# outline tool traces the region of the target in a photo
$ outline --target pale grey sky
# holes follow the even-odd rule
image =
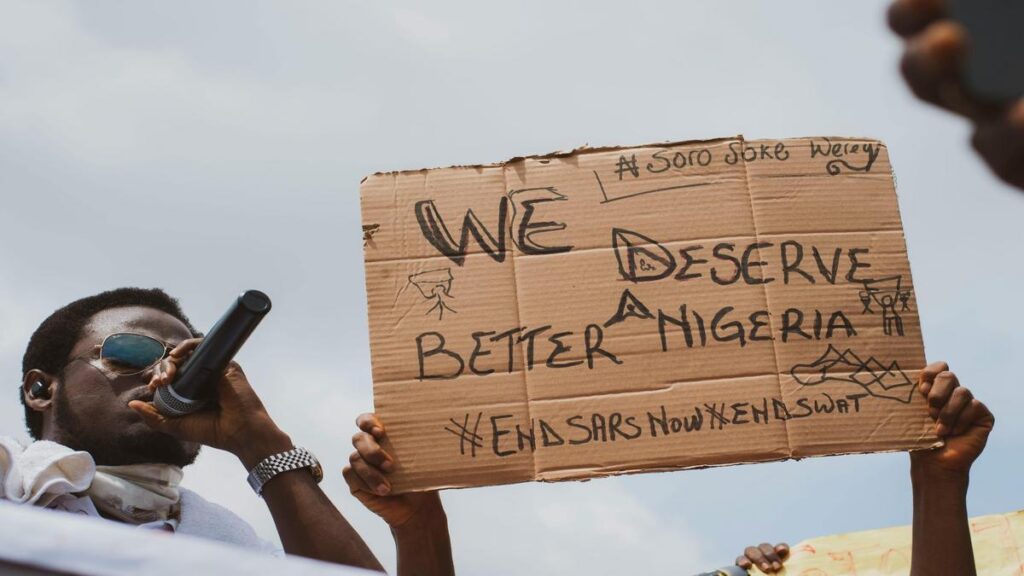
[[[197,326],[209,327],[233,295],[246,288],[261,288],[274,298],[274,309],[239,358],[280,426],[320,456],[328,472],[324,488],[390,567],[395,560],[387,528],[349,496],[341,478],[356,415],[372,406],[358,195],[359,179],[373,171],[484,162],[582,145],[630,144],[742,134],[752,138],[815,135],[862,135],[885,140],[894,166],[929,359],[945,359],[998,416],[996,430],[971,479],[970,512],[981,514],[1021,509],[1024,390],[1010,364],[1024,347],[1019,296],[1024,196],[996,182],[970,150],[966,124],[914,101],[896,73],[900,45],[884,26],[884,1],[524,2],[183,1],[77,2],[0,0],[0,370],[10,384],[8,399],[0,402],[0,434],[25,435],[15,391],[26,339],[48,312],[78,297],[121,285],[160,286],[179,297]],[[534,484],[446,492],[457,565],[466,574],[613,573],[687,574],[728,562],[747,544],[908,523],[911,511],[907,456],[886,454],[613,478],[582,483]],[[187,485],[241,513],[267,537],[275,537],[269,514],[244,483],[244,471],[232,457],[209,450],[185,473]]]

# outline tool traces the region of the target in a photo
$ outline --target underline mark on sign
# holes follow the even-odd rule
[[[604,200],[600,203],[603,204],[613,202],[643,195],[662,192],[699,187],[710,185],[712,182],[700,182],[654,189],[626,194],[618,196],[609,197],[601,179],[597,171],[593,171],[599,185]]]

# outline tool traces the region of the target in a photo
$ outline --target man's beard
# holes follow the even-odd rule
[[[60,431],[58,442],[72,449],[88,452],[93,458],[95,464],[111,466],[150,463],[163,463],[184,467],[194,462],[200,450],[199,445],[192,443],[186,443],[166,434],[153,430],[147,430],[143,433],[112,435],[97,434],[94,426],[82,421],[72,408],[66,394],[62,392],[63,387],[57,387],[54,401],[56,429]]]

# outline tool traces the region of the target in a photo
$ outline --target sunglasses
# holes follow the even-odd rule
[[[139,374],[151,368],[165,358],[174,347],[166,343],[149,336],[132,333],[115,333],[107,336],[99,347],[99,360],[106,370],[119,376],[130,376]]]

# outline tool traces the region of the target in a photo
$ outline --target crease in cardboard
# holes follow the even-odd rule
[[[766,233],[760,236],[767,238],[818,236],[822,237],[879,234],[898,234],[901,239],[905,240],[904,231],[898,228],[874,228],[876,229],[806,232],[808,231],[786,231]],[[754,239],[753,235],[734,234],[716,237],[688,237],[660,243],[662,245],[689,244],[730,240]],[[425,258],[413,256],[385,259],[368,260],[366,264],[371,266],[379,264],[398,263],[409,263],[421,261]],[[596,246],[579,248],[574,247],[572,254],[584,254],[588,252],[605,252],[612,253],[616,250],[612,247]],[[564,254],[555,254],[538,256],[539,258],[564,256]],[[638,243],[637,246],[643,247],[655,245],[648,243]],[[481,253],[467,252],[467,255],[476,255]],[[444,260],[443,256],[436,256],[436,260]]]
[[[521,297],[520,299],[518,275],[516,264],[516,250],[512,248],[510,258],[512,273],[512,278],[513,288],[516,296],[515,301],[515,305],[517,326],[522,326]],[[527,421],[533,422],[531,411],[532,410],[528,370],[521,371],[525,401],[525,406]],[[503,189],[506,194],[510,191],[506,170],[509,163],[502,164],[501,170],[503,185]],[[531,453],[530,457],[533,469],[533,477],[536,478],[538,474],[536,457],[536,453]],[[521,357],[526,358],[526,351],[524,347],[524,343],[520,340],[519,345],[519,350]]]
[[[890,414],[885,416],[883,420],[876,422],[871,430],[864,438],[864,442],[868,443],[881,431],[883,431],[886,426],[892,422],[894,415]]]
[[[751,460],[732,463],[705,463],[682,466],[666,466],[655,463],[640,469],[634,468],[619,467],[613,468],[597,466],[579,468],[575,467],[570,467],[544,470],[543,477],[536,479],[542,482],[557,482],[567,480],[585,480],[593,478],[604,478],[642,473],[671,472],[683,470],[698,470],[739,465],[759,464],[803,459],[787,454],[776,457],[767,457],[763,459]],[[836,455],[848,455],[857,453],[835,454]]]
[[[745,155],[741,155],[744,172],[746,190],[749,201],[751,219],[754,230],[755,241],[759,246],[761,242],[761,236],[758,229],[756,209],[754,205],[753,191],[750,178],[749,164]],[[779,363],[778,343],[773,338],[772,343],[772,354],[775,365],[775,375],[776,387],[780,398],[783,397],[782,382],[782,370]],[[783,428],[786,434],[788,457],[792,457],[794,453],[793,443],[787,420],[783,420]],[[765,302],[766,309],[773,310],[770,302],[766,284],[760,284]],[[773,314],[769,313],[769,323],[772,327],[773,333],[775,333]],[[745,138],[741,135],[737,138],[741,141],[741,146],[745,146]],[[761,261],[760,249],[758,247],[758,257]],[[792,192],[791,196],[796,196],[796,192]]]

